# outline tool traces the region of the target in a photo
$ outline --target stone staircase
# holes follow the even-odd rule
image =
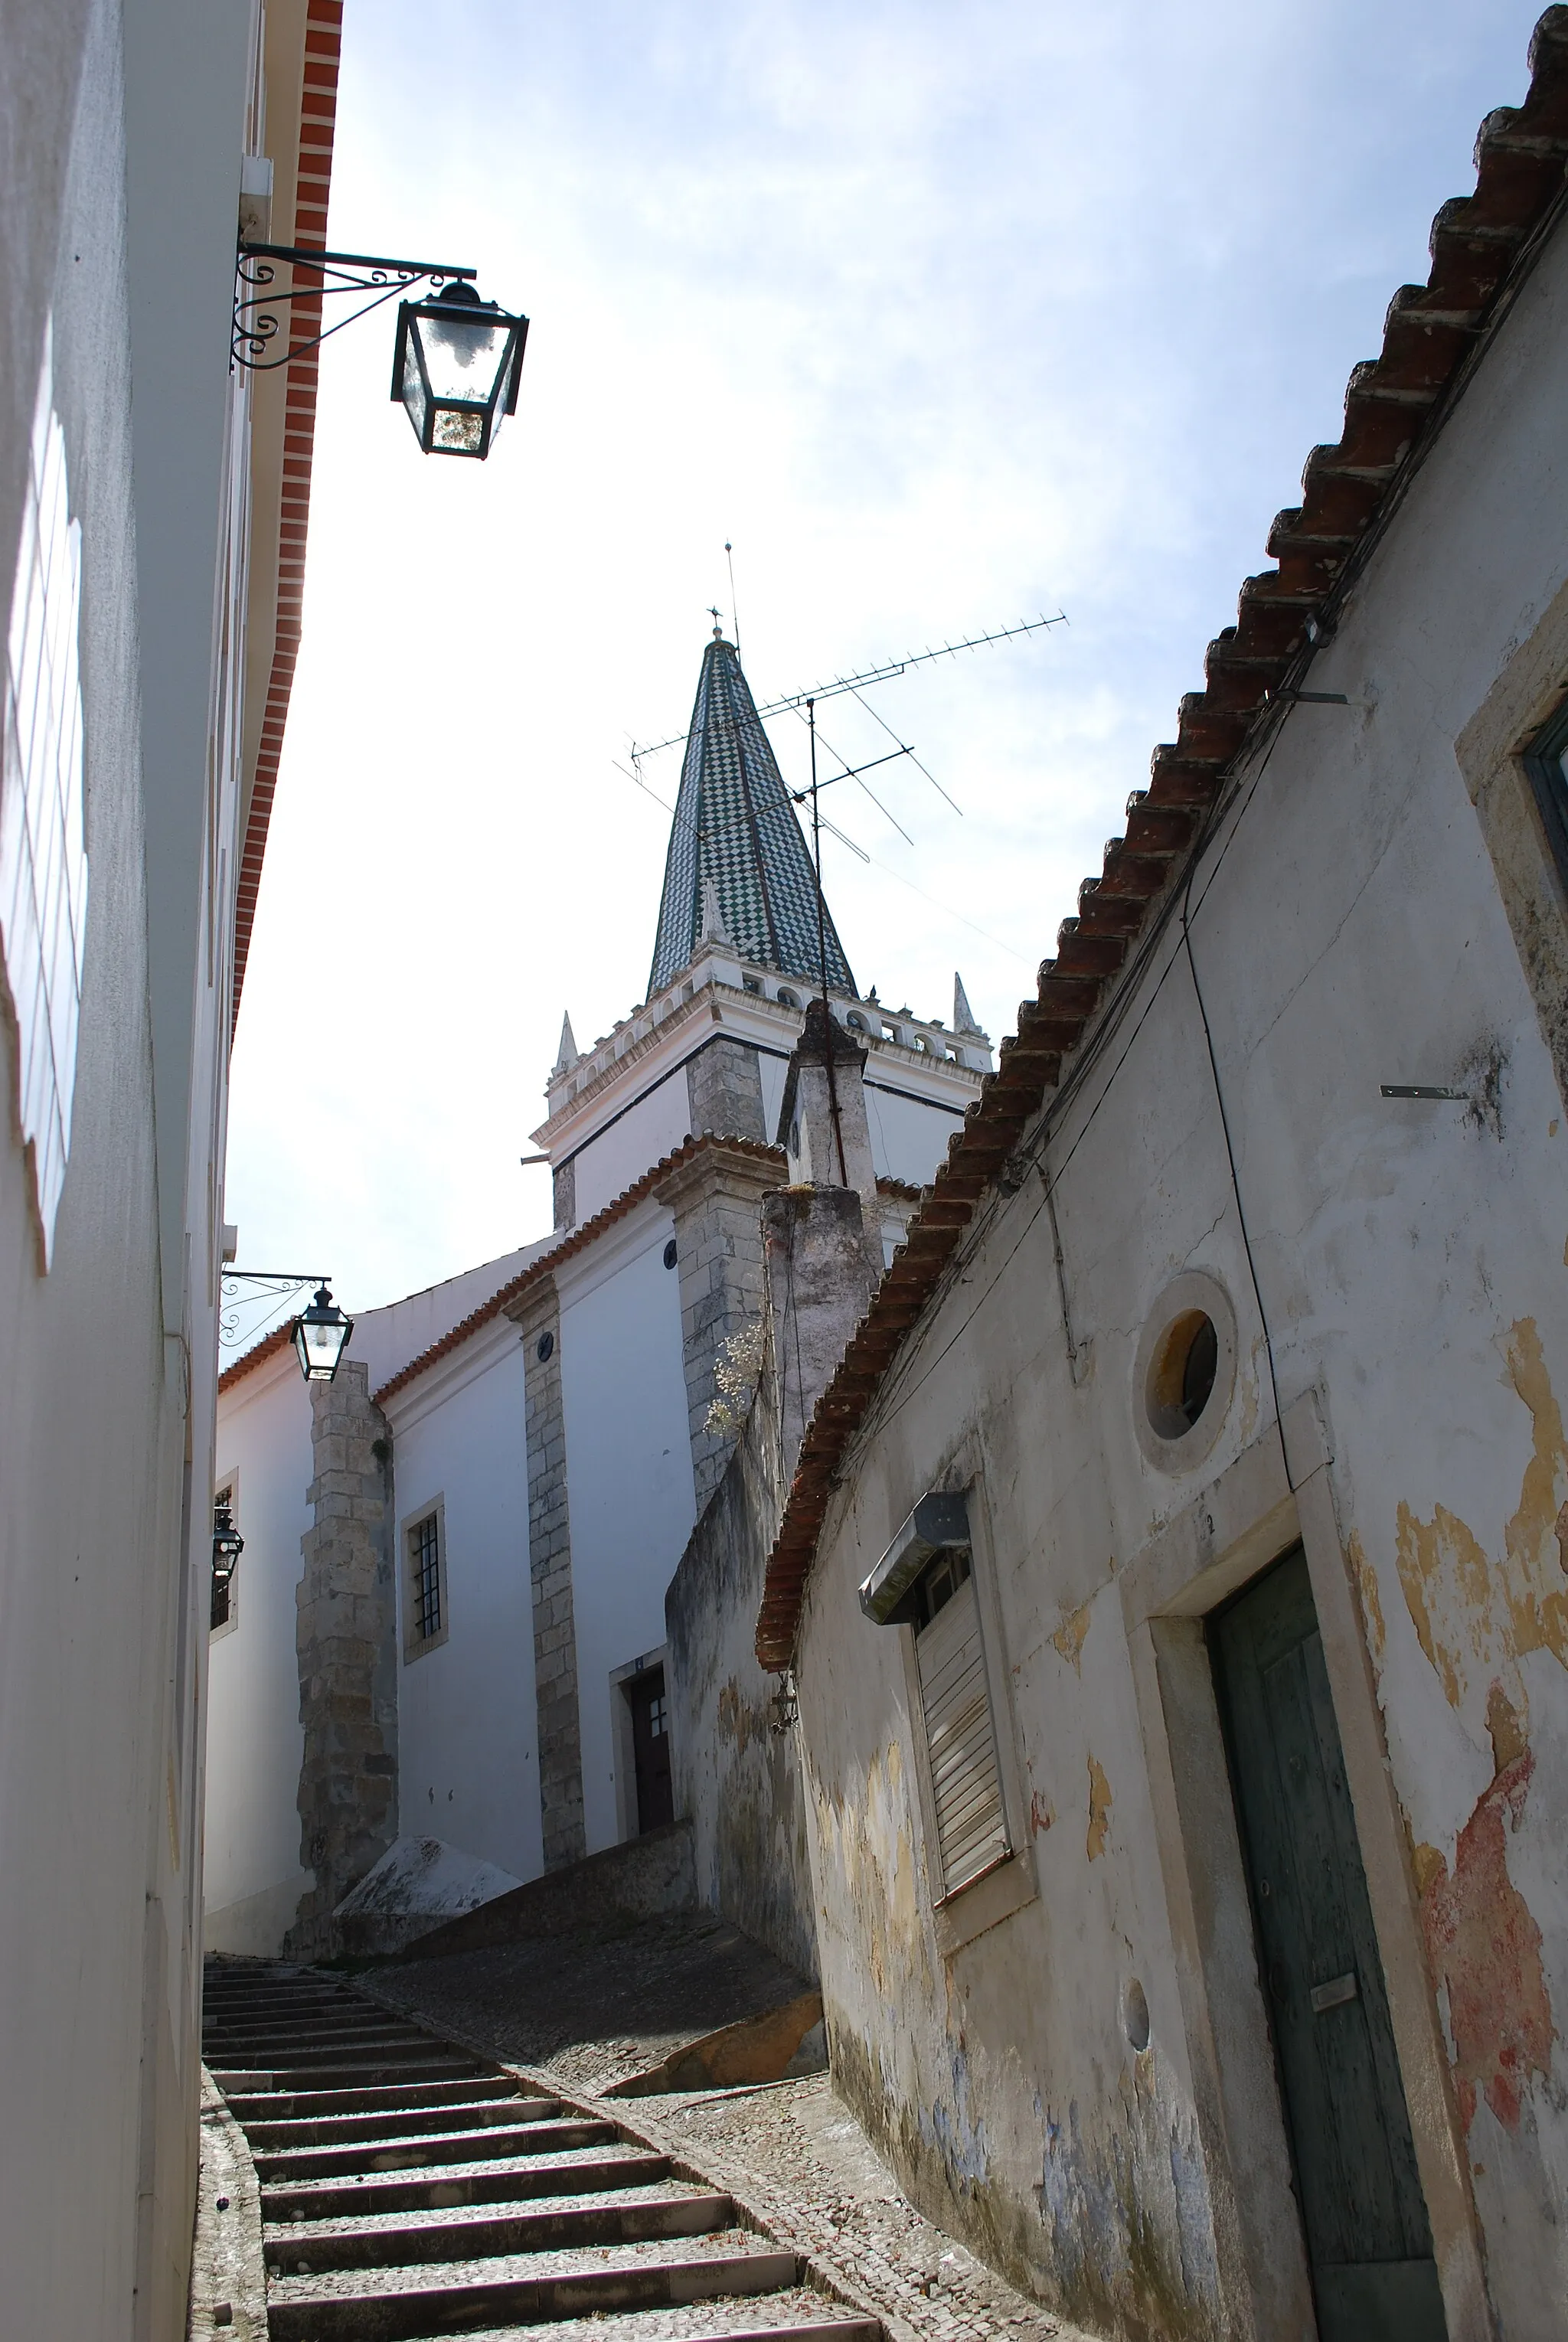
[[[212,1962],[206,1967],[204,2059],[248,2144],[259,2180],[269,2342],[418,2342],[439,2336],[559,2337],[559,2342],[882,2342],[883,2328],[808,2288],[800,2258],[740,2222],[733,2198],[682,2177],[614,2120],[534,2092],[510,2073],[436,2038],[324,1973],[283,1966]]]

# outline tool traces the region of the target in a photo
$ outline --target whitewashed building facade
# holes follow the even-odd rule
[[[222,1380],[217,1469],[246,1546],[234,1583],[234,1617],[214,1629],[215,1710],[209,1762],[207,1941],[217,1949],[319,1948],[340,1897],[396,1839],[426,1837],[519,1879],[621,1842],[672,1816],[663,1664],[665,1588],[733,1445],[733,1430],[708,1427],[721,1351],[755,1322],[762,1304],[761,1196],[811,1169],[796,1116],[780,1130],[787,1067],[820,974],[814,875],[734,647],[716,636],[705,651],[674,819],[647,999],[590,1050],[577,1050],[567,1021],[536,1141],[551,1158],[557,1226],[544,1243],[358,1321],[336,1384],[312,1403],[280,1333],[230,1366]],[[832,1015],[864,1056],[875,1201],[884,1257],[992,1062],[956,983],[954,1027],[859,997],[830,915],[825,919]],[[367,1641],[341,1679],[316,1665],[315,1564],[301,1554],[321,1526],[309,1491],[341,1440],[358,1440],[350,1499],[375,1516],[363,1547],[330,1566],[364,1578]]]
[[[1568,10],[1537,27],[1528,100],[1482,125],[1477,189],[1434,221],[1431,282],[1395,294],[1381,354],[1353,375],[1342,440],[1315,451],[1255,576],[1078,906],[806,1433],[766,1576],[757,1656],[794,1677],[825,2018],[834,2075],[924,2208],[1064,2313],[1114,2335],[1357,2342],[1548,2342],[1564,2330],[1568,2227],[1568,481],[1561,390],[1568,353]]]
[[[185,2334],[198,2144],[203,1767],[227,1058],[296,652],[315,399],[315,355],[259,379],[231,365],[237,233],[271,173],[272,234],[305,245],[325,243],[341,0],[15,0],[5,8],[0,88],[0,535],[6,620],[0,866],[0,2246],[5,2330],[35,2342],[174,2342]]]

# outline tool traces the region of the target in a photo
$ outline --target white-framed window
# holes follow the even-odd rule
[[[437,1496],[404,1520],[402,1530],[404,1562],[404,1656],[406,1663],[445,1643],[449,1630],[446,1549],[444,1497]]]
[[[49,1266],[70,1142],[87,902],[83,794],[83,712],[78,664],[81,561],[81,525],[70,515],[65,435],[53,401],[52,327],[46,332],[26,475],[22,528],[7,638],[4,717],[4,767],[0,778],[0,943],[16,1029],[20,1124],[31,1169],[44,1269]]]

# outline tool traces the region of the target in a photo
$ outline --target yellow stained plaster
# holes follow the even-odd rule
[[[1386,1629],[1376,1576],[1365,1554],[1359,1534],[1352,1531],[1347,1541],[1348,1552],[1361,1604],[1365,1638],[1375,1666],[1381,1670],[1386,1642]]]
[[[1086,1852],[1089,1861],[1096,1860],[1104,1853],[1113,1795],[1106,1775],[1092,1753],[1087,1761],[1089,1782],[1089,1816],[1086,1837]]]
[[[1050,1638],[1051,1644],[1080,1674],[1083,1649],[1091,1621],[1092,1602],[1086,1601],[1072,1613]]]
[[[1468,1525],[1443,1505],[1435,1506],[1430,1521],[1421,1521],[1404,1501],[1397,1508],[1396,1554],[1400,1579],[1419,1642],[1456,1711],[1485,1697],[1488,1728],[1494,1741],[1517,1748],[1527,1741],[1528,1701],[1518,1663],[1528,1653],[1546,1649],[1568,1668],[1568,1580],[1563,1550],[1568,1533],[1568,1443],[1534,1319],[1524,1318],[1511,1328],[1505,1353],[1508,1380],[1532,1417],[1533,1441],[1517,1506],[1504,1526],[1503,1558],[1493,1560]]]

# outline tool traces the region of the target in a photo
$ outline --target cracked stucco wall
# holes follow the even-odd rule
[[[1221,823],[1193,893],[1192,944],[1234,1148],[1233,1184],[1193,977],[1177,930],[1157,947],[1099,1077],[1073,1097],[1049,1143],[1075,1376],[1039,1178],[993,1200],[851,1456],[824,1533],[796,1654],[822,1981],[835,2073],[921,2205],[1062,2309],[1125,2337],[1268,2334],[1260,2259],[1226,2209],[1253,2175],[1229,2169],[1205,2076],[1246,2063],[1241,1998],[1196,2023],[1191,1929],[1175,1897],[1170,1819],[1156,1784],[1132,1587],[1162,1537],[1215,1536],[1210,1491],[1274,1440],[1274,1403],[1313,1405],[1324,1427],[1327,1536],[1358,1637],[1340,1729],[1373,1744],[1399,1851],[1373,1894],[1391,1997],[1426,2013],[1433,2076],[1406,2087],[1423,2174],[1452,2171],[1433,2234],[1453,2336],[1544,2337],[1568,2297],[1568,1132],[1554,995],[1561,947],[1519,913],[1553,898],[1523,831],[1476,780],[1567,687],[1568,479],[1557,456],[1568,265],[1560,239],[1529,283],[1313,668],[1311,685],[1350,704],[1297,707]],[[914,1503],[962,1450],[981,1459],[999,1629],[1039,1897],[953,1951],[938,1940],[898,1636],[861,1618],[854,1592]],[[1135,1436],[1137,1344],[1168,1285],[1196,1271],[1223,1286],[1236,1319],[1236,1366],[1209,1450],[1176,1473],[1157,1468]],[[1383,1084],[1453,1086],[1457,1101],[1386,1099]],[[1287,2199],[1275,2240],[1281,2266],[1301,2252]],[[1264,2130],[1280,2117],[1265,2071],[1253,2094]],[[1232,1583],[1273,1557],[1241,1540]],[[1243,1905],[1236,1956],[1252,1960]]]

